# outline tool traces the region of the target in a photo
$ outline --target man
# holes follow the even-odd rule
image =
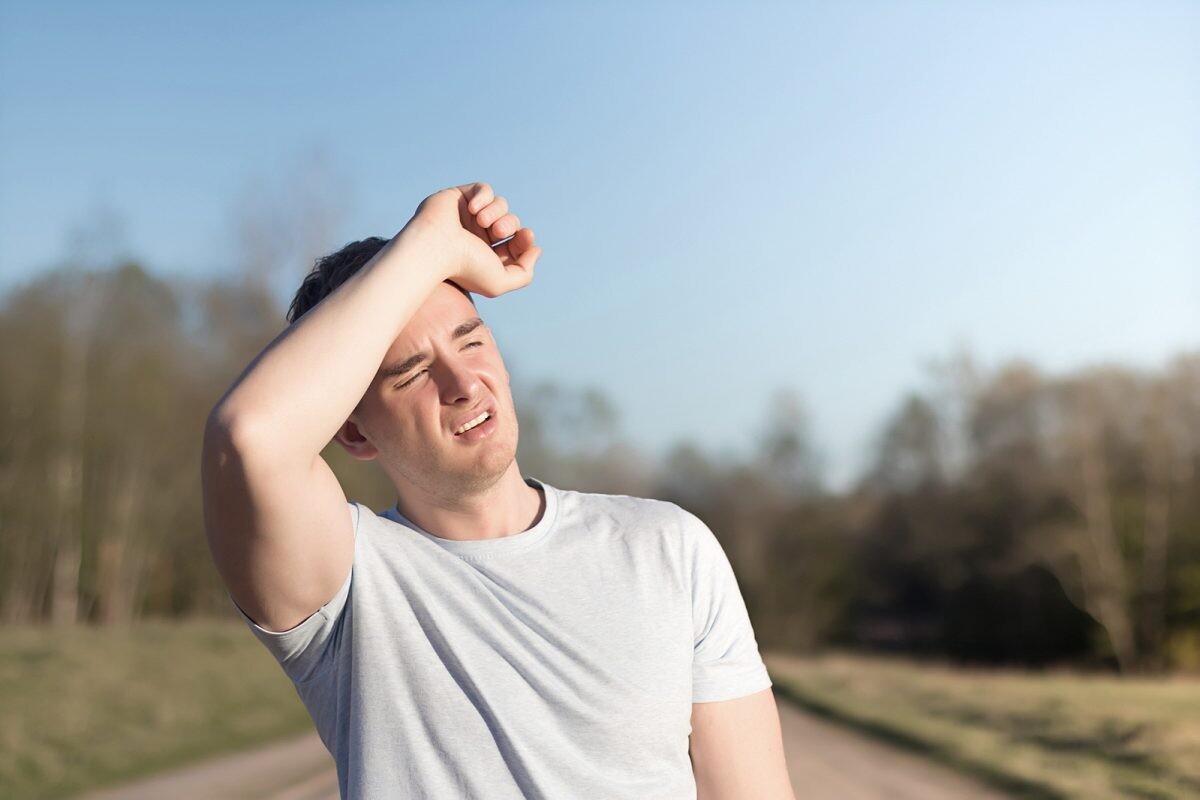
[[[515,460],[518,425],[504,362],[467,291],[493,298],[529,284],[542,249],[486,183],[448,188],[427,197],[394,239],[358,242],[320,261],[292,303],[290,326],[255,359],[214,408],[206,428],[202,469],[206,530],[217,566],[242,617],[291,678],[336,762],[342,798],[637,798],[791,798],[773,694],[734,575],[716,539],[699,519],[670,502],[562,490],[521,474]],[[395,485],[397,504],[380,515],[347,499],[320,452],[332,438],[355,458],[376,461]]]

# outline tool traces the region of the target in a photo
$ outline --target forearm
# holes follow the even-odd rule
[[[390,345],[443,278],[438,257],[421,238],[405,228],[377,256],[281,334],[256,357],[213,409],[209,423],[241,443],[270,442],[270,456],[281,459],[312,458],[321,452],[354,409],[372,381]]]

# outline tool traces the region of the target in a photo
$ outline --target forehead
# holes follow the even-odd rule
[[[426,348],[428,344],[449,338],[457,325],[478,316],[477,310],[466,296],[457,288],[442,281],[434,290],[402,330],[389,349],[387,359],[395,359],[412,355]]]

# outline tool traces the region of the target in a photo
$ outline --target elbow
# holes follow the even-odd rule
[[[204,426],[200,465],[202,482],[207,496],[208,485],[215,477],[225,471],[230,462],[235,459],[238,451],[234,431],[240,431],[239,425],[222,413],[219,405],[209,415]]]
[[[203,462],[207,464],[216,459],[222,459],[235,454],[242,454],[255,451],[253,442],[262,438],[261,426],[249,415],[235,411],[223,403],[218,403],[211,411],[206,421],[203,436]]]

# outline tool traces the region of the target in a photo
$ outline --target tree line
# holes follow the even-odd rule
[[[1131,672],[1200,667],[1200,351],[1153,370],[1111,365],[1051,376],[1020,360],[986,371],[964,356],[939,365],[923,390],[904,398],[883,426],[869,466],[849,490],[826,489],[802,404],[794,392],[780,391],[747,457],[717,457],[686,441],[654,460],[624,439],[614,404],[599,391],[513,381],[522,434],[518,459],[524,472],[563,487],[671,499],[697,514],[714,530],[732,561],[763,647],[803,650],[834,645],[943,656],[984,663],[1087,663]],[[0,619],[8,624],[127,624],[143,617],[231,614],[231,607],[210,560],[202,527],[198,470],[203,421],[220,394],[284,323],[276,303],[262,283],[232,280],[166,281],[130,262],[111,270],[58,269],[7,293],[0,308]],[[325,453],[350,496],[380,509],[395,501],[382,473],[329,447]]]

